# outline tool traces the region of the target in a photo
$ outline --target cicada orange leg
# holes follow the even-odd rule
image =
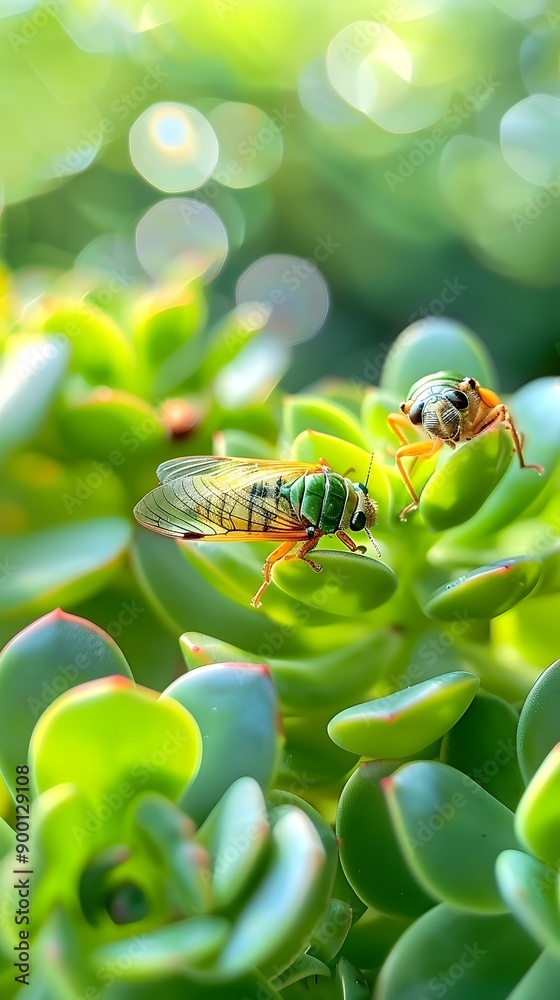
[[[288,561],[294,559],[300,559],[306,562],[314,572],[321,572],[322,568],[320,565],[307,558],[307,554],[316,546],[321,536],[321,532],[317,532],[315,536],[306,540],[301,544],[292,540],[284,542],[267,557],[263,566],[264,580],[251,602],[252,607],[258,608],[262,603],[260,598],[271,582],[272,578],[272,568],[275,563],[282,561]],[[294,545],[299,545],[298,551],[293,553]]]

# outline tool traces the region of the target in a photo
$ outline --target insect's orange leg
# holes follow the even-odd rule
[[[529,464],[525,462],[522,449],[522,444],[515,425],[507,408],[503,403],[500,402],[476,424],[472,428],[474,436],[492,429],[496,425],[501,423],[512,435],[515,451],[518,457],[521,468],[531,468],[536,469],[540,476],[546,471],[541,465],[535,464]]]
[[[270,583],[271,579],[272,565],[286,557],[294,547],[294,542],[290,540],[283,543],[266,558],[263,568],[264,580],[251,602],[252,607],[258,608],[261,604],[260,598]]]
[[[270,583],[272,578],[272,568],[274,564],[282,560],[301,559],[307,563],[316,572],[321,572],[322,568],[320,565],[306,558],[307,553],[313,549],[317,544],[321,535],[319,532],[316,536],[305,541],[299,547],[296,553],[292,553],[293,547],[299,543],[291,541],[287,541],[283,543],[268,556],[263,566],[264,580],[251,602],[252,606],[258,608],[261,604],[260,598]]]
[[[408,443],[408,438],[404,435],[403,430],[405,427],[409,429],[413,426],[408,418],[402,413],[398,413],[393,413],[387,415],[387,422],[390,428],[404,446]]]
[[[350,551],[355,552],[359,549],[364,550],[364,546],[358,546],[344,531],[340,530],[335,533],[340,540]]]
[[[417,508],[419,503],[419,499],[408,473],[403,464],[403,458],[412,457],[420,459],[426,459],[431,457],[439,451],[443,445],[443,441],[439,438],[434,438],[426,441],[420,441],[412,443],[408,443],[398,449],[395,455],[396,462],[402,479],[408,491],[413,498],[413,502],[404,508],[401,512],[399,516],[401,520],[406,520],[406,515]]]

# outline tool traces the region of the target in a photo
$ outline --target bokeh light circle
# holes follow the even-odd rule
[[[276,254],[262,257],[248,268],[240,277],[236,291],[237,305],[253,303],[255,322],[261,313],[263,321],[263,331],[274,336],[286,344],[295,344],[311,339],[321,328],[327,315],[329,303],[329,295],[326,283],[313,260],[289,255]],[[330,248],[320,246],[318,251],[327,255]]]
[[[166,192],[177,192],[191,190],[201,186],[212,174],[218,158],[218,143],[215,133],[206,118],[193,108],[183,104],[172,102],[161,102],[150,107],[136,121],[130,131],[130,155],[135,167],[142,176],[154,186]]]
[[[511,107],[502,117],[500,128],[500,137],[503,156],[516,173],[535,184],[544,185],[560,181],[560,99],[546,94],[536,94],[528,97]]]
[[[412,76],[412,60],[405,45],[392,30],[375,21],[357,21],[348,25],[331,40],[327,53],[327,73],[333,87],[348,103],[359,110],[364,110],[364,80],[360,81],[360,69],[366,59],[372,60],[382,74],[384,86],[375,94],[371,91],[367,98],[370,108],[375,100],[390,103],[399,100]],[[396,92],[390,92],[391,85]]]
[[[254,105],[236,102],[226,102],[217,106],[207,115],[219,142],[219,153],[213,176],[223,186],[239,189],[250,187],[265,181],[277,171],[282,161],[283,149],[282,130],[287,127],[292,119],[281,109],[273,118]]]
[[[139,261],[148,275],[157,281],[165,280],[169,275],[184,280],[199,278],[205,283],[211,281],[221,269],[227,255],[228,243],[226,231],[218,215],[207,205],[194,199],[177,198],[163,200],[152,207],[139,222],[136,232],[136,248]]]

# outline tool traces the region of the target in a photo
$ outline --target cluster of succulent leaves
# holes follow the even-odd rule
[[[413,469],[421,506],[402,523],[398,515],[409,499],[396,471],[386,418],[418,377],[445,368],[469,375],[499,391],[497,376],[481,342],[457,323],[439,319],[416,324],[398,337],[385,361],[379,387],[332,379],[284,401],[278,394],[226,411],[220,401],[216,376],[246,340],[237,315],[208,338],[199,297],[192,287],[153,293],[116,318],[89,304],[39,299],[6,331],[4,373],[20,373],[16,392],[2,397],[3,521],[0,620],[8,644],[0,658],[0,766],[7,790],[13,791],[17,766],[29,759],[35,801],[32,840],[35,985],[26,992],[39,1000],[102,995],[114,1000],[157,995],[259,1000],[273,996],[391,1000],[439,996],[518,1000],[549,995],[560,970],[559,845],[560,666],[554,625],[560,611],[560,383],[545,377],[520,389],[508,401],[523,435],[527,460],[545,465],[545,476],[518,467],[507,432],[488,433]],[[131,526],[131,506],[154,482],[155,464],[174,455],[214,450],[227,454],[325,461],[364,482],[373,450],[369,488],[379,507],[375,534],[383,556],[351,554],[329,537],[316,549],[320,575],[301,562],[278,564],[260,610],[249,608],[269,545],[176,543]],[[17,995],[13,978],[14,809],[7,797],[2,828],[1,995]],[[114,466],[95,488],[86,482],[96,463]],[[139,425],[155,430],[131,452],[129,443]]]

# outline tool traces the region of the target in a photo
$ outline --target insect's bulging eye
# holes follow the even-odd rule
[[[350,526],[351,530],[355,531],[359,531],[363,530],[366,524],[366,516],[364,511],[359,510],[354,513],[352,517],[350,522]]]
[[[457,409],[462,410],[468,408],[469,402],[467,395],[460,390],[449,390],[445,392],[445,396]]]
[[[424,406],[424,400],[417,402],[413,404],[410,410],[408,415],[410,420],[412,424],[417,425],[421,423],[422,417],[422,413]]]

